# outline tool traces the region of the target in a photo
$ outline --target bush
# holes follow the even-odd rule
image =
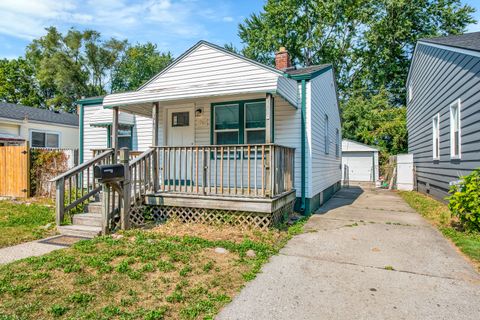
[[[480,230],[480,168],[473,171],[470,175],[462,177],[461,183],[455,186],[452,186],[450,190],[451,196],[446,199],[449,200],[449,208],[453,215],[457,216],[465,227],[473,229]]]

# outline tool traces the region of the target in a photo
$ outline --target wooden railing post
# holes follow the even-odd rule
[[[65,205],[64,200],[65,192],[65,182],[64,178],[62,178],[56,181],[56,222],[57,226],[60,226],[63,221],[64,217],[64,211]]]
[[[203,160],[203,166],[202,183],[202,187],[204,196],[206,194],[207,176],[207,172],[208,168],[207,163],[207,155],[209,158],[209,151],[207,154],[206,149],[207,148],[202,148]]]
[[[123,194],[121,197],[122,203],[120,210],[120,219],[121,229],[125,230],[129,228],[129,221],[130,223],[129,217],[131,201],[131,196],[130,175],[129,152],[129,148],[121,148],[120,151],[119,158],[120,164],[123,164],[124,168]]]
[[[109,190],[109,186],[103,182],[102,187],[102,234],[105,235],[109,233],[109,196],[110,198]]]

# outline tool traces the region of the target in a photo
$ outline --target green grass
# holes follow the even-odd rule
[[[54,210],[52,207],[41,204],[33,203],[29,204],[4,200],[5,201],[0,201],[0,248],[13,245],[24,242],[42,238],[54,234]],[[50,228],[44,228],[47,224],[51,224]]]
[[[420,214],[437,226],[444,236],[448,238],[467,256],[477,265],[478,270],[480,270],[480,233],[470,231],[466,231],[459,227],[458,221],[452,217],[447,205],[425,195],[413,191],[411,192],[400,192],[401,197],[414,209]]]
[[[251,231],[239,230],[234,233],[232,226],[226,231],[220,227],[165,225],[152,230],[133,230],[125,232],[121,238],[108,236],[78,242],[70,248],[0,266],[0,319],[208,319],[212,319],[222,306],[229,302],[245,283],[255,277],[262,265],[284,245],[289,238],[301,232],[303,221],[286,231]],[[221,254],[215,252],[216,247],[226,248],[229,253]],[[246,257],[247,250],[255,250],[255,257]]]

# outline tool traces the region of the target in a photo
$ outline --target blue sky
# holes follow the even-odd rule
[[[264,1],[258,0],[136,0],[9,0],[0,0],[0,58],[14,58],[24,53],[25,46],[33,39],[44,34],[44,28],[53,25],[64,31],[72,27],[82,30],[89,28],[100,31],[104,37],[116,37],[122,39],[128,39],[132,42],[143,42],[150,41],[156,43],[161,51],[170,50],[175,57],[199,40],[204,39],[221,45],[232,42],[236,45],[240,45],[240,41],[237,35],[238,24],[251,13],[261,11]],[[463,0],[476,8],[475,18],[480,21],[480,0]],[[480,31],[480,23],[469,26],[468,31]]]

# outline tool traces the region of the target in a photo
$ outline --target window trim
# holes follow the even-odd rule
[[[326,113],[325,115],[324,120],[324,140],[325,148],[324,152],[328,155],[330,150],[329,151],[330,146],[329,131],[329,117]]]
[[[340,131],[337,127],[336,129],[335,146],[335,154],[336,158],[339,158],[340,156]]]
[[[47,147],[46,145],[43,147],[37,147],[40,148],[47,148],[54,149],[61,148],[62,144],[62,133],[58,131],[45,130],[37,129],[29,129],[29,142],[31,147],[34,147],[32,143],[32,136],[34,132],[37,133],[44,133],[45,135],[50,134],[59,136],[58,137],[58,146],[56,147]],[[46,135],[45,137],[45,145],[46,143]]]
[[[440,114],[438,113],[432,117],[432,156],[433,160],[439,160],[440,158]],[[437,121],[437,125],[435,129],[435,120]],[[438,137],[438,141],[434,140]]]
[[[246,130],[245,126],[246,122],[245,109],[245,104],[259,102],[264,102],[266,107],[266,98],[260,98],[256,99],[244,100],[230,101],[226,101],[211,103],[210,116],[210,145],[217,145],[216,136],[216,132],[238,132],[238,144],[245,144],[246,136]],[[215,107],[220,106],[224,106],[227,105],[238,105],[239,111],[239,129],[227,129],[215,130]],[[249,130],[256,130],[260,128],[252,128]]]
[[[259,101],[254,102],[250,101],[246,101],[244,104],[244,111],[243,111],[245,116],[244,117],[244,143],[245,141],[248,145],[249,144],[247,140],[247,135],[249,131],[264,131],[265,133],[265,138],[266,136],[266,99],[265,102],[265,125],[264,127],[248,128],[246,127],[247,121],[247,105],[250,104],[254,103],[258,103]]]
[[[461,137],[461,99],[458,99],[451,103],[449,107],[450,121],[450,158],[453,159],[461,159],[462,148]],[[457,108],[458,118],[458,154],[454,154],[454,134],[453,129],[454,125],[453,112],[453,108],[455,107]]]

